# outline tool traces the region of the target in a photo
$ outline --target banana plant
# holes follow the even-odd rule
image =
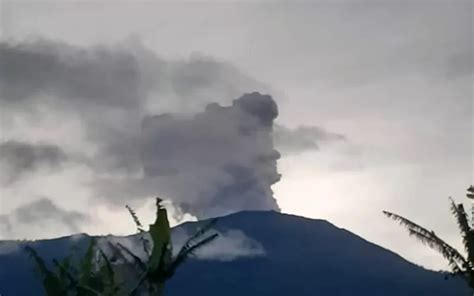
[[[132,295],[163,296],[166,281],[170,279],[184,262],[196,253],[195,251],[213,241],[218,237],[218,233],[208,234],[217,221],[215,218],[189,238],[179,251],[175,257],[172,253],[171,233],[167,211],[161,204],[162,200],[157,197],[156,202],[157,209],[156,220],[149,227],[148,232],[152,243],[145,238],[146,232],[133,209],[127,206],[128,211],[137,227],[137,230],[146,258],[142,258],[120,243],[116,244],[108,243],[109,249],[109,256],[101,249],[97,247],[96,239],[92,238],[84,255],[77,264],[73,264],[71,255],[61,261],[53,260],[53,269],[50,269],[44,261],[31,246],[24,247],[33,259],[41,276],[43,287],[47,296],[115,296]]]
[[[195,251],[213,241],[218,237],[218,233],[208,234],[217,221],[215,218],[189,238],[174,258],[172,252],[171,235],[169,222],[166,209],[161,205],[162,199],[156,198],[157,213],[155,222],[149,226],[149,233],[152,243],[151,251],[147,249],[148,244],[143,243],[145,253],[148,257],[145,261],[125,247],[119,244],[120,248],[133,259],[134,265],[138,269],[141,274],[137,283],[131,290],[130,295],[143,295],[144,290],[148,295],[161,296],[164,294],[165,283],[174,275],[177,269],[190,257],[194,255]],[[142,225],[131,208],[126,206],[132,216],[137,228],[137,232],[143,232]]]
[[[30,257],[33,259],[36,264],[37,270],[41,277],[43,287],[45,292],[47,296],[55,296],[68,295],[69,287],[70,283],[63,272],[59,272],[51,271],[47,266],[43,259],[39,255],[36,250],[29,246],[25,246],[25,251],[29,253]]]

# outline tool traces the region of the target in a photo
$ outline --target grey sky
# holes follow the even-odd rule
[[[473,182],[473,76],[472,37],[473,1],[322,1],[291,3],[208,3],[92,2],[2,2],[2,39],[21,42],[40,38],[88,48],[100,44],[116,47],[139,42],[162,62],[179,61],[187,65],[191,64],[189,56],[204,56],[234,68],[237,74],[217,82],[245,80],[236,87],[237,92],[248,87],[261,87],[270,92],[280,107],[277,123],[296,130],[301,126],[318,126],[331,133],[344,135],[346,140],[321,143],[319,149],[297,154],[284,154],[278,165],[282,181],[272,187],[282,211],[318,218],[325,218],[366,238],[398,252],[410,260],[435,268],[446,267],[440,257],[408,238],[402,229],[381,215],[383,209],[397,212],[432,228],[455,244],[459,244],[455,224],[450,218],[447,196],[451,195],[461,202],[468,184]],[[26,181],[30,189],[6,188],[1,194],[0,214],[7,213],[41,193],[69,208],[79,208],[84,211],[98,211],[106,217],[113,214],[88,200],[91,193],[81,187],[80,183],[88,181],[88,170],[81,166],[66,166],[63,171],[52,174],[46,184],[62,182],[55,189],[44,185],[45,176],[38,176]],[[96,147],[83,142],[81,119],[64,121],[63,110],[54,110],[47,118],[14,113],[15,120],[2,120],[0,130],[4,139],[14,138],[20,134],[31,142],[43,141],[64,146],[67,151],[94,155]],[[106,132],[93,136],[112,135],[112,139],[123,139],[130,134],[128,126],[117,129],[99,129]],[[162,101],[170,103],[149,108],[176,110],[175,99],[196,94],[174,94]],[[96,126],[122,115],[110,114],[107,118],[87,120]],[[212,93],[204,92],[203,98],[228,93],[212,86]],[[69,200],[58,197],[76,187]],[[128,85],[121,84],[123,94],[134,89]],[[105,224],[103,232],[121,230]],[[174,72],[188,74],[192,67],[184,67],[184,72]],[[189,111],[196,111],[200,106],[192,106]],[[219,103],[229,103],[230,97]]]
[[[58,232],[58,228],[64,230],[74,233],[80,232],[80,225],[87,221],[89,219],[87,215],[74,211],[65,210],[59,207],[49,199],[44,197],[38,197],[38,199],[33,202],[21,205],[12,212],[7,215],[0,215],[0,221],[2,221],[0,228],[5,235],[15,235],[15,232],[28,230],[31,231],[39,231],[46,228],[45,232],[46,234],[51,233],[48,229],[53,225],[54,230]]]
[[[36,144],[14,141],[6,141],[0,143],[0,161],[2,169],[0,173],[0,184],[7,185],[12,182],[14,182],[23,176],[24,174],[33,173],[40,167],[45,167],[51,169],[55,169],[61,165],[61,163],[67,160],[67,158],[61,148],[53,145],[45,144]]]

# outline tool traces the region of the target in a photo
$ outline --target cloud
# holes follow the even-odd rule
[[[277,106],[272,98],[254,93],[233,101],[232,106],[224,107],[212,102],[228,103],[248,90],[266,89],[264,85],[245,75],[229,64],[198,55],[182,60],[164,60],[138,43],[130,42],[107,47],[103,46],[79,47],[43,39],[17,43],[0,42],[0,104],[8,111],[13,131],[17,121],[31,127],[33,117],[40,127],[44,118],[56,118],[79,128],[71,137],[76,145],[69,148],[76,149],[75,164],[87,166],[91,172],[93,198],[101,198],[114,205],[117,200],[144,199],[156,194],[161,194],[173,200],[182,212],[201,217],[220,215],[244,209],[278,209],[271,187],[280,177],[276,170],[276,161],[280,155],[273,148],[271,132],[274,119],[277,115]],[[17,180],[41,167],[56,168],[69,157],[63,151],[69,151],[63,135],[53,137],[56,129],[45,127],[33,136],[57,139],[49,144],[33,144],[11,140],[3,145],[3,160],[9,166],[7,178]],[[181,119],[176,111],[184,116],[192,119]],[[205,108],[205,112],[191,115]]]
[[[90,110],[99,109],[103,107],[119,109],[137,109],[145,107],[149,99],[156,100],[150,96],[159,95],[161,101],[166,97],[175,98],[178,105],[200,106],[216,99],[231,98],[239,95],[250,87],[254,89],[265,89],[264,85],[245,75],[231,65],[202,55],[195,54],[188,59],[178,60],[164,60],[146,48],[138,41],[108,46],[79,47],[44,39],[38,39],[33,41],[17,42],[0,42],[0,100],[17,106],[30,104],[32,100],[39,104],[49,97],[54,97],[54,103],[64,102],[63,107],[68,109],[88,106]]]
[[[82,143],[95,152],[90,163],[96,166],[96,170],[122,170],[135,171],[140,169],[140,151],[138,143],[142,118],[148,114],[176,111],[185,112],[194,112],[201,109],[210,102],[229,102],[236,97],[249,90],[266,90],[266,86],[242,73],[231,65],[200,55],[194,55],[188,59],[176,60],[164,60],[138,42],[127,42],[113,46],[101,46],[79,47],[43,39],[16,43],[10,42],[0,42],[0,104],[5,111],[4,116],[14,118],[35,114],[39,125],[42,118],[56,113],[66,122],[76,122],[82,129],[83,136]]]
[[[8,141],[0,143],[0,182],[6,184],[17,181],[26,174],[31,173],[41,168],[56,169],[60,167],[63,162],[67,160],[67,157],[60,147],[54,145],[39,143],[31,143],[15,141]]]
[[[279,210],[271,186],[279,180],[280,176],[277,171],[276,162],[280,155],[273,147],[272,133],[274,120],[278,115],[277,105],[270,96],[257,93],[249,93],[233,101],[232,105],[227,107],[216,104],[209,104],[203,112],[187,117],[169,114],[147,117],[143,123],[142,153],[144,169],[143,176],[136,178],[98,180],[95,185],[105,198],[146,198],[158,194],[173,200],[173,204],[177,206],[184,212],[200,218],[222,215],[243,210]]]
[[[141,99],[138,95],[140,88],[140,75],[137,61],[132,54],[120,50],[112,52],[104,48],[99,47],[85,51],[66,44],[52,42],[44,40],[39,40],[34,42],[16,44],[0,43],[0,63],[2,71],[0,73],[0,97],[4,100],[20,103],[26,100],[38,100],[38,94],[56,96],[62,99],[68,100],[72,103],[80,98],[93,101],[96,105],[118,106],[127,107],[134,103],[133,100]]]
[[[7,215],[0,215],[0,225],[4,228],[7,233],[16,231],[16,227],[51,227],[62,226],[73,232],[78,232],[82,223],[88,222],[89,217],[79,212],[72,210],[66,210],[58,206],[51,200],[47,198],[41,198],[30,203],[18,207]]]
[[[278,114],[277,105],[272,97],[255,92],[240,96],[249,91],[266,91],[266,86],[242,73],[230,64],[195,54],[188,59],[165,60],[137,42],[127,42],[113,46],[80,47],[42,39],[17,43],[0,41],[0,107],[5,108],[10,130],[34,129],[29,136],[43,141],[32,143],[15,140],[15,131],[5,145],[3,161],[10,168],[6,171],[9,180],[18,180],[40,168],[58,168],[65,160],[74,159],[73,165],[89,170],[76,181],[89,190],[91,201],[105,201],[109,205],[124,204],[133,199],[139,203],[157,194],[171,200],[180,213],[187,213],[199,218],[222,215],[242,210],[279,210],[271,186],[280,180],[275,161],[281,156],[273,147],[273,122]],[[292,130],[277,125],[276,141],[285,151],[291,153],[316,147],[318,141],[328,141],[336,136],[315,127]],[[284,137],[291,138],[291,145],[281,141]],[[62,123],[63,130],[57,128],[56,120]],[[43,124],[54,117],[55,123]]]
[[[280,125],[275,125],[274,136],[275,146],[283,155],[298,154],[308,151],[314,150],[318,150],[320,143],[325,143],[337,141],[345,141],[346,137],[341,134],[330,132],[318,126],[300,126],[293,129]]]
[[[197,250],[196,255],[198,259],[208,260],[229,261],[235,260],[240,258],[264,256],[266,252],[262,245],[259,242],[248,237],[240,230],[228,230],[225,232],[218,232],[219,236],[217,239],[204,248]]]

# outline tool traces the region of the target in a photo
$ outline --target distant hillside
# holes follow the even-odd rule
[[[260,296],[317,295],[325,295],[432,296],[472,295],[461,280],[455,279],[444,280],[444,274],[426,270],[407,261],[396,254],[369,242],[343,229],[338,228],[324,220],[315,220],[272,212],[241,212],[220,218],[216,229],[222,236],[214,243],[197,254],[198,258],[191,260],[179,270],[168,286],[168,296],[193,295],[219,296],[256,295]],[[33,271],[31,261],[21,250],[26,243],[32,245],[47,259],[64,257],[75,245],[80,251],[87,245],[89,237],[85,235],[76,236],[32,242],[16,242],[8,241],[0,242],[0,292],[2,296],[27,296],[42,295],[41,287]],[[177,245],[198,226],[200,222],[184,224],[174,229],[173,236]],[[126,241],[132,246],[137,237],[130,236],[125,238],[109,237],[107,239]]]

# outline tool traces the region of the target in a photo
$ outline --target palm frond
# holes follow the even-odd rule
[[[39,272],[41,273],[43,287],[45,291],[47,296],[58,296],[62,295],[64,289],[63,284],[58,276],[47,268],[46,264],[36,251],[36,250],[29,246],[25,246],[25,250],[35,262]]]
[[[38,269],[41,274],[45,275],[51,272],[47,267],[45,262],[44,261],[39,255],[36,251],[36,250],[29,246],[25,246],[24,248],[25,250],[35,262]]]
[[[430,236],[432,232],[417,224],[399,215],[387,211],[383,211],[383,212],[387,217],[392,219],[398,222],[403,226],[410,230],[413,230],[419,233],[423,234],[427,236]]]
[[[135,212],[130,206],[127,205],[125,206],[132,218],[137,228],[137,232],[142,233],[140,232],[144,232],[144,230],[143,226]]]
[[[88,247],[84,256],[81,260],[80,268],[79,273],[79,283],[80,285],[84,285],[88,283],[93,277],[95,262],[94,258],[95,252],[96,241],[95,238],[91,238]]]
[[[63,281],[69,280],[69,276],[68,275],[73,271],[74,271],[73,267],[71,263],[72,259],[72,258],[71,254],[60,261],[53,259],[53,264],[55,265],[59,272],[59,278]]]
[[[470,186],[467,190],[468,193],[466,195],[468,198],[473,199],[474,199],[474,186],[472,185],[470,185]]]
[[[180,251],[167,270],[168,276],[172,276],[175,272],[177,268],[187,260],[190,256],[194,255],[194,252],[200,248],[210,243],[216,239],[219,235],[215,233],[193,244],[186,244]]]
[[[468,255],[469,262],[474,263],[474,233],[471,227],[470,227],[467,215],[462,204],[456,204],[452,198],[450,198],[451,206],[451,210],[456,219],[458,225],[460,229],[465,249]]]
[[[59,271],[61,276],[62,277],[66,278],[69,283],[64,289],[63,294],[67,296],[68,291],[72,289],[78,284],[77,281],[68,269],[68,266],[63,263],[61,263],[57,260],[55,259],[54,258],[53,263]]]
[[[432,231],[430,231],[419,225],[403,217],[393,213],[385,211],[383,212],[386,216],[398,222],[408,230],[410,235],[415,237],[423,243],[442,254],[445,259],[447,259],[452,270],[456,274],[461,272],[468,262],[461,253],[440,238]]]
[[[216,224],[218,220],[219,219],[215,218],[208,223],[196,231],[185,243],[181,249],[179,253],[180,253],[191,247],[195,242],[197,240],[203,236],[213,228]]]
[[[142,247],[145,254],[149,255],[150,253],[150,243],[146,238],[142,237],[140,239],[142,243]]]
[[[80,292],[77,294],[82,295],[90,295],[92,294],[94,296],[103,296],[100,291],[98,291],[95,289],[87,285],[82,284],[78,284],[77,287]]]
[[[133,261],[138,268],[143,271],[146,271],[147,269],[147,265],[136,255],[129,249],[123,245],[119,243],[116,245],[129,256],[133,259]]]
[[[109,261],[114,264],[121,263],[120,260],[122,260],[122,262],[126,263],[130,260],[127,258],[126,258],[119,247],[109,241],[107,241],[107,243],[109,250],[110,254],[109,257],[110,257]]]
[[[464,272],[464,268],[467,262],[463,256],[455,249],[441,239],[433,232],[428,236],[424,233],[420,233],[414,230],[408,229],[410,236],[413,236],[419,240],[424,244],[435,250],[441,254],[448,262],[448,264],[454,274],[461,274]]]
[[[148,277],[148,271],[144,271],[146,272],[143,272],[139,278],[139,279],[135,285],[128,294],[128,295],[133,296],[137,296],[139,292],[139,290],[145,282]]]
[[[101,275],[106,279],[108,287],[114,287],[116,286],[115,279],[115,273],[111,263],[109,259],[106,255],[102,249],[99,249],[99,253],[103,262],[102,268],[100,272],[101,272]]]

